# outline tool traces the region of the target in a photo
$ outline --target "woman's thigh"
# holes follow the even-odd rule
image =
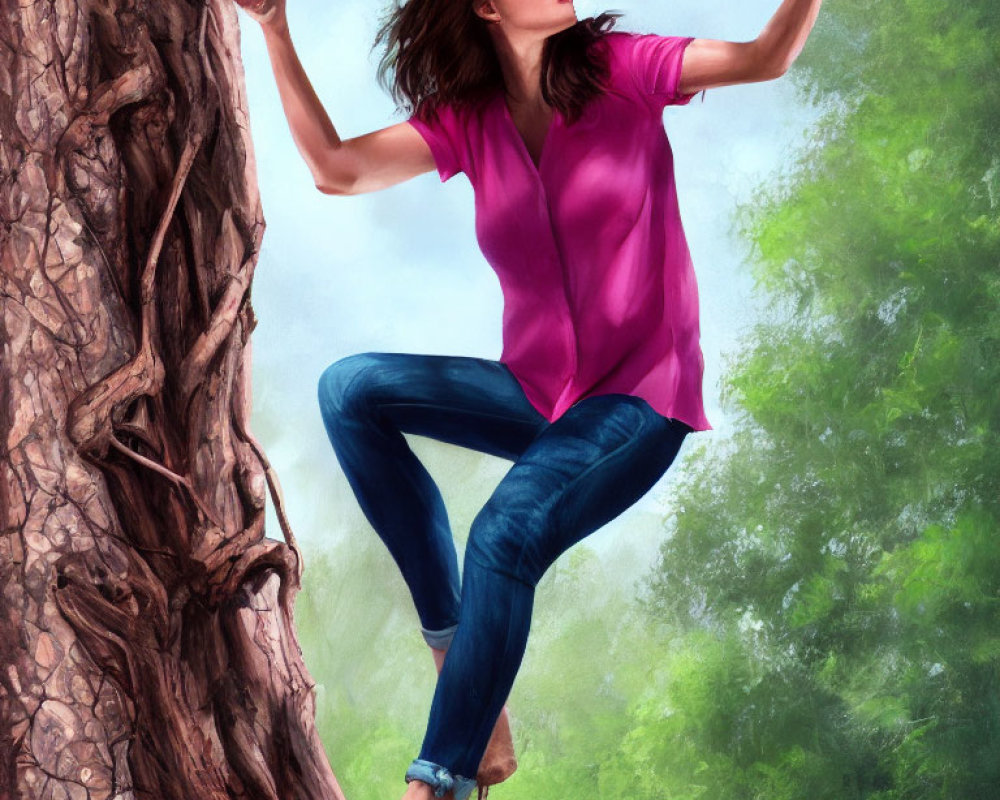
[[[683,422],[660,415],[643,399],[624,394],[590,396],[574,405],[538,435],[515,462],[474,521],[466,550],[467,557],[533,585],[561,553],[623,512],[651,489],[673,462],[690,427]]]
[[[324,418],[334,426],[338,419],[367,417],[376,421],[387,420],[400,431],[421,435],[484,452],[514,461],[549,422],[528,401],[521,386],[507,366],[498,361],[474,357],[428,354],[366,352],[342,358],[329,367],[320,379],[319,396]]]

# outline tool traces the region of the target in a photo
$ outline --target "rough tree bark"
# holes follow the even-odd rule
[[[0,0],[0,348],[0,422],[4,451],[0,466],[0,796],[26,798],[343,798],[314,728],[314,693],[294,632],[292,610],[303,567],[266,458],[247,428],[250,406],[251,283],[264,227],[248,125],[236,7],[228,0],[34,0]],[[264,537],[266,482],[270,484],[285,541]]]

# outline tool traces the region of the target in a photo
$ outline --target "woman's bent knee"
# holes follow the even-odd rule
[[[341,415],[359,410],[364,406],[364,399],[367,393],[367,383],[366,378],[372,374],[371,370],[377,363],[379,354],[366,352],[347,356],[334,362],[323,371],[318,382],[318,398],[322,415],[327,420],[332,420]]]
[[[536,545],[538,541],[545,538],[540,529],[549,524],[550,518],[541,508],[503,508],[493,498],[483,507],[473,521],[466,547],[466,557],[474,560],[482,567],[507,575],[531,586],[535,587],[550,564],[540,554]]]

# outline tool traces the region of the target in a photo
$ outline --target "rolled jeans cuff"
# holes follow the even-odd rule
[[[418,758],[413,760],[405,775],[405,779],[407,783],[415,779],[420,780],[433,788],[435,797],[443,797],[449,790],[453,790],[455,800],[466,800],[477,785],[475,778],[466,778],[460,775],[454,774],[448,769],[433,762]]]
[[[447,650],[454,636],[458,626],[457,623],[448,628],[438,631],[431,631],[421,626],[421,632],[426,642],[430,647],[441,650]]]

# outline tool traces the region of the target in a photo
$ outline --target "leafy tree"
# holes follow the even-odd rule
[[[739,211],[742,232],[753,245],[752,270],[771,307],[730,363],[724,399],[740,420],[728,451],[691,454],[700,467],[677,492],[684,500],[650,582],[646,610],[683,633],[682,650],[706,661],[696,674],[712,691],[698,692],[678,674],[664,690],[675,720],[662,732],[704,764],[673,797],[698,796],[696,786],[726,797],[988,798],[1000,781],[1000,548],[998,544],[1000,325],[1000,7],[990,0],[960,5],[918,0],[885,3],[842,0],[825,5],[812,37],[790,76],[826,111],[811,142],[783,175]],[[751,688],[732,692],[726,676],[738,676]]]

